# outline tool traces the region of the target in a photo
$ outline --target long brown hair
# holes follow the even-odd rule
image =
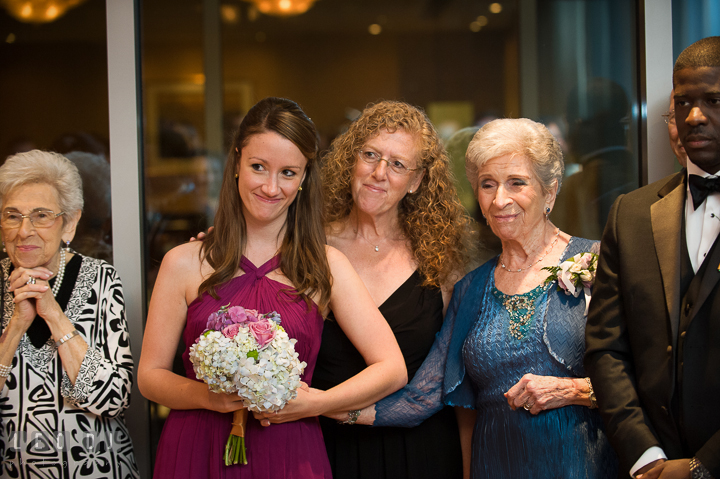
[[[248,111],[237,132],[226,164],[219,197],[219,204],[215,219],[215,229],[204,239],[200,252],[202,258],[215,270],[199,287],[198,294],[208,292],[212,297],[217,298],[216,286],[233,279],[246,246],[247,230],[235,174],[242,150],[252,136],[266,132],[273,132],[292,142],[307,159],[306,176],[301,189],[288,209],[285,233],[280,249],[280,269],[310,308],[312,296],[319,293],[318,309],[323,310],[329,302],[332,279],[326,255],[322,196],[318,158],[318,135],[313,123],[295,102],[286,99],[270,97],[260,101]]]
[[[399,203],[399,217],[401,226],[410,243],[418,268],[424,279],[423,286],[440,286],[455,283],[473,257],[476,249],[476,236],[473,229],[474,223],[467,215],[459,200],[448,156],[437,132],[424,112],[418,108],[403,102],[393,101],[383,101],[365,108],[362,114],[348,129],[345,133],[335,139],[324,159],[323,174],[323,188],[325,197],[326,217],[330,224],[344,220],[350,213],[354,205],[351,187],[358,150],[371,138],[384,130],[392,133],[399,130],[407,132],[419,140],[420,148],[418,166],[426,170],[420,185],[415,193],[406,195]]]

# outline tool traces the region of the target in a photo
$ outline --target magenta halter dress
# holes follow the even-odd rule
[[[314,417],[292,422],[262,427],[250,413],[245,436],[248,464],[225,466],[222,459],[225,445],[231,428],[232,414],[198,409],[194,410],[172,410],[166,420],[158,447],[153,478],[250,478],[257,479],[296,478],[300,479],[331,478],[331,472],[318,419]],[[308,363],[302,380],[310,385],[321,340],[323,319],[314,303],[309,312],[305,303],[287,292],[289,287],[265,276],[279,266],[279,255],[259,267],[255,267],[247,258],[242,257],[240,268],[246,273],[217,288],[218,301],[205,292],[190,304],[183,338],[186,346],[183,359],[187,378],[196,379],[189,357],[189,348],[205,328],[208,316],[229,303],[264,313],[276,311],[282,316],[281,324],[291,338],[297,339],[295,346],[301,360]]]

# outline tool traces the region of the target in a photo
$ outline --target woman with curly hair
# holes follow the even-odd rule
[[[329,244],[344,253],[360,276],[394,333],[403,354],[410,379],[426,357],[440,328],[455,282],[461,277],[474,249],[472,225],[458,199],[446,152],[436,131],[426,115],[419,109],[402,102],[384,101],[367,108],[348,130],[333,142],[323,165],[323,185],[328,223],[327,238]],[[334,478],[443,478],[462,477],[462,462],[457,424],[452,410],[446,408],[416,428],[391,428],[347,427],[357,419],[357,410],[320,420]],[[328,390],[367,367],[364,360],[335,322],[326,320],[313,383],[314,387]]]

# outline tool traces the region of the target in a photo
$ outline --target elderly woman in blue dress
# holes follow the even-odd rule
[[[479,130],[468,147],[465,167],[485,220],[502,242],[502,253],[469,274],[456,285],[443,328],[421,369],[407,387],[364,410],[357,422],[379,426],[414,426],[446,404],[462,408],[464,417],[462,430],[466,477],[514,478],[530,476],[538,478],[601,478],[617,476],[617,461],[603,430],[591,383],[583,370],[584,334],[588,293],[574,295],[558,287],[557,279],[548,280],[550,269],[579,254],[598,252],[598,242],[569,236],[553,225],[550,216],[564,171],[561,148],[545,126],[527,119],[501,119],[489,123]]]

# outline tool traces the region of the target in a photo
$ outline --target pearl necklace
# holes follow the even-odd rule
[[[65,271],[66,260],[66,256],[65,249],[61,247],[60,256],[60,262],[58,268],[58,272],[56,276],[54,284],[52,287],[52,293],[56,298],[58,293],[64,277]]]
[[[502,268],[511,273],[517,273],[528,270],[534,266],[542,261],[552,250],[557,242],[559,238],[559,233],[560,231],[558,227],[556,230],[555,237],[548,249],[546,250],[545,254],[541,256],[538,260],[534,262],[525,268],[514,270],[509,269],[505,266],[501,254],[500,258],[500,264]]]

